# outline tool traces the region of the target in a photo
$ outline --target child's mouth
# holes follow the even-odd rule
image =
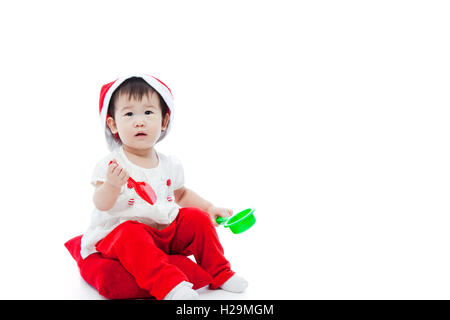
[[[142,136],[146,136],[146,134],[144,133],[138,133],[134,136],[137,137]]]

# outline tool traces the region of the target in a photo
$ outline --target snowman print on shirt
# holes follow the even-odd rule
[[[136,193],[134,192],[132,193],[134,193],[133,198],[130,198],[128,201],[128,205],[132,206],[133,204],[134,206]],[[131,183],[129,183],[128,181],[127,186],[129,189],[133,189],[133,192],[134,191],[133,187]]]
[[[168,202],[173,202],[174,200],[174,192],[171,179],[170,178],[166,180],[166,184],[168,192],[167,194],[167,198],[166,198]]]

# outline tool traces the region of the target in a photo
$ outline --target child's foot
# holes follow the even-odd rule
[[[171,290],[163,299],[164,300],[197,300],[199,296],[197,292],[196,291],[192,289],[193,284],[190,283],[185,281],[183,281],[180,283]]]
[[[243,278],[235,274],[224,283],[219,287],[225,290],[236,293],[240,293],[244,291],[247,287],[248,286],[248,282]]]

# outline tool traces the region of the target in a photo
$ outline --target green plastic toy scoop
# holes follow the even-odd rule
[[[249,229],[255,224],[256,220],[254,213],[255,209],[251,208],[248,208],[230,217],[217,217],[216,222],[220,225],[224,225],[225,228],[229,228],[234,234],[238,234],[243,232]]]

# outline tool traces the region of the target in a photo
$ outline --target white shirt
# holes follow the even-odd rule
[[[170,224],[178,216],[179,207],[175,204],[174,190],[181,188],[184,184],[184,173],[182,165],[176,157],[170,156],[166,156],[158,152],[156,153],[159,160],[157,167],[148,169],[138,166],[129,161],[121,146],[112,151],[111,153],[98,162],[92,175],[91,182],[94,186],[98,181],[105,182],[109,163],[112,159],[116,159],[117,163],[124,168],[135,181],[144,181],[152,187],[156,194],[156,202],[152,205],[145,201],[135,192],[134,188],[128,188],[127,183],[121,188],[117,201],[111,209],[107,211],[102,211],[95,208],[91,215],[91,223],[81,240],[81,255],[83,259],[89,255],[97,251],[95,247],[96,243],[103,238],[111,231],[121,223],[130,220],[138,221],[147,225],[160,229]]]

